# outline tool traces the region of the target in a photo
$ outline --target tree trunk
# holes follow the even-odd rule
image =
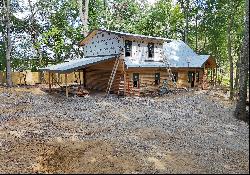
[[[230,65],[230,99],[233,99],[234,93],[234,86],[233,88],[234,81],[233,66],[234,66],[233,63],[232,51],[231,40],[231,32],[233,19],[231,14],[230,13],[228,21],[227,36],[227,41],[228,39],[227,43],[228,57]]]
[[[183,0],[178,1],[180,2],[180,4],[183,14],[184,12],[185,20],[185,26],[183,31],[184,35],[183,39],[186,44],[187,42],[188,35],[187,37],[188,33],[188,18],[187,9],[187,5],[189,0],[185,1]]]
[[[110,23],[111,19],[110,21],[108,17],[109,15],[109,8],[107,0],[103,0],[103,4],[105,9],[105,25],[107,26],[105,26],[107,29],[108,31],[110,28]]]
[[[243,43],[242,49],[241,52],[240,66],[239,73],[240,74],[239,79],[239,98],[238,98],[235,112],[235,116],[239,119],[244,120],[249,120],[246,110],[247,89],[247,85],[249,80],[249,0],[246,0],[246,10],[245,29]]]
[[[80,19],[81,19],[83,27],[83,32],[85,38],[88,34],[88,12],[89,0],[84,0],[84,13],[83,10],[83,0],[78,0],[79,8]]]
[[[239,86],[239,75],[240,61],[240,54],[236,64],[236,74],[234,86],[235,91],[238,92]]]
[[[196,53],[198,53],[198,17],[197,14],[195,19],[196,33],[196,39],[195,43],[196,49]]]
[[[33,8],[31,2],[31,0],[28,0],[28,2],[30,9],[31,14],[30,19],[31,26],[30,24],[29,28],[30,26],[30,32],[32,40],[32,42],[33,46],[36,51],[37,57],[39,59],[39,63],[41,66],[42,62],[42,55],[40,49],[41,48],[36,47],[36,45],[38,42],[37,36],[38,38],[37,30],[35,28],[35,13],[36,13]]]
[[[183,38],[185,43],[188,44],[188,17],[189,9],[188,11],[189,5],[189,0],[185,0],[184,2],[184,0],[180,0],[179,2],[182,10],[184,14],[185,18],[185,23],[184,32],[184,36]]]
[[[4,0],[3,3],[5,8],[6,14],[6,28],[7,34],[6,51],[6,74],[7,86],[10,87],[12,86],[11,69],[11,57],[10,59],[11,50],[12,44],[11,46],[10,26],[10,0],[6,0],[6,3]]]

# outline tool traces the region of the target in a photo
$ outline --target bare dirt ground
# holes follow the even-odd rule
[[[57,94],[50,95],[36,88],[13,88],[8,90],[0,87],[0,173],[198,173],[249,173],[249,125],[233,117],[234,104],[227,100],[222,92],[210,91],[197,91],[162,97],[152,98],[147,97],[141,98],[131,97],[121,98],[113,97],[105,99],[99,95],[87,97],[71,97],[67,99],[63,95]]]

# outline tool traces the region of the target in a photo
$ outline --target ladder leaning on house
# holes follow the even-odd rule
[[[117,69],[119,65],[120,60],[119,57],[117,57],[114,64],[111,74],[109,80],[106,92],[106,97],[108,97],[110,93],[111,88],[113,84],[114,79],[116,75]]]
[[[176,83],[175,78],[170,67],[170,63],[168,59],[167,60],[167,56],[163,53],[165,52],[162,52],[163,59],[163,63],[165,64],[169,77],[170,81],[174,82],[173,83],[173,86],[175,90],[177,88],[177,84]]]

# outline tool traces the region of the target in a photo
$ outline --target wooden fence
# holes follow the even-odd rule
[[[13,85],[27,85],[46,84],[44,83],[48,84],[49,80],[49,74],[47,71],[46,73],[36,72],[25,71],[23,72],[12,72],[12,76],[11,74]],[[67,79],[68,83],[80,83],[80,81],[83,82],[83,73],[75,72],[71,72],[73,73],[68,74]],[[63,84],[65,83],[65,78],[64,74],[53,73],[52,75],[54,84],[55,83],[58,82],[58,83]],[[4,72],[0,72],[0,85],[6,83],[6,73]]]

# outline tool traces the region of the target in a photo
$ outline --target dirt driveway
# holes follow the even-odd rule
[[[107,99],[97,96],[85,98],[75,97],[66,98],[60,95],[49,95],[36,88],[27,89],[23,88],[7,90],[0,87],[0,173],[249,173],[249,127],[246,123],[236,120],[233,116],[234,104],[227,101],[217,92],[192,92],[185,94],[155,98],[136,98],[128,97],[119,99],[115,97]]]

